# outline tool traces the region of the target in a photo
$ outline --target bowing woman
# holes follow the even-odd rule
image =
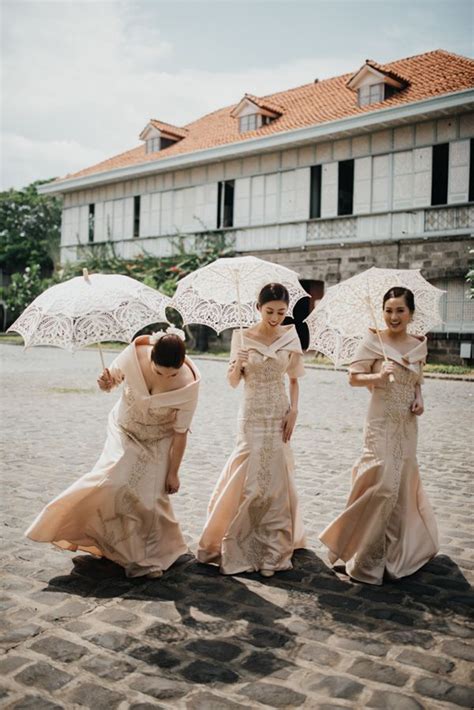
[[[421,390],[423,365],[427,356],[426,337],[407,334],[407,328],[415,311],[414,295],[408,288],[396,287],[388,290],[383,299],[383,315],[387,329],[381,331],[383,349],[375,332],[370,330],[358,348],[349,369],[351,386],[368,387],[372,394],[365,426],[363,453],[352,470],[352,488],[346,508],[321,534],[320,539],[330,549],[329,560],[333,565],[339,559],[345,562],[347,573],[356,580],[380,586],[384,578],[397,579],[414,573],[435,555],[439,549],[436,521],[421,482],[417,462],[417,418],[423,414],[424,406]]]
[[[180,485],[178,472],[186,446],[187,435],[197,402],[200,378],[198,370],[185,353],[184,333],[170,327],[167,332],[138,338],[126,348],[102,374],[98,380],[100,389],[107,392],[122,383],[122,395],[109,414],[107,438],[101,455],[91,472],[84,475],[46,506],[24,534],[37,542],[50,542],[61,548],[73,551],[80,550],[110,559],[123,567],[128,577],[158,577],[188,549],[168,497],[178,492]]]
[[[198,561],[219,564],[222,574],[232,574],[247,571],[259,571],[262,576],[270,577],[277,571],[291,568],[292,551],[305,545],[304,535],[293,478],[293,465],[290,441],[297,418],[298,396],[298,378],[304,375],[301,346],[294,325],[283,326],[282,322],[287,314],[289,302],[288,290],[280,284],[270,283],[262,289],[257,300],[261,321],[244,332],[242,346],[238,330],[233,333],[228,379],[230,386],[237,387],[242,379],[245,385],[244,401],[239,414],[237,443],[217,483],[209,504],[207,521],[199,543]],[[285,374],[289,379],[289,400],[285,388]]]

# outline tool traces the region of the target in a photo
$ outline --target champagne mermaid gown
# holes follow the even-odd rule
[[[415,386],[422,383],[422,368],[427,354],[426,337],[420,337],[412,349],[403,356],[392,346],[385,344],[387,357],[396,364],[395,382],[373,387],[367,418],[365,423],[363,453],[352,470],[352,487],[345,510],[323,531],[319,538],[330,550],[329,560],[334,564],[339,558],[345,562],[348,574],[355,579],[370,584],[381,585],[384,576],[397,579],[414,573],[434,556],[439,550],[437,527],[432,508],[423,488],[419,473],[416,455],[417,441],[417,416],[410,411],[415,395]],[[371,330],[358,349],[349,372],[356,373],[381,372],[383,355],[377,335]]]

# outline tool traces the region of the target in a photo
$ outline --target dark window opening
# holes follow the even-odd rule
[[[384,100],[386,100],[398,92],[400,90],[396,87],[392,86],[388,84],[384,84]]]
[[[139,237],[140,231],[140,196],[135,196],[134,199],[133,222],[133,237]]]
[[[217,228],[233,227],[234,199],[234,189],[235,181],[233,180],[219,182],[218,185]]]
[[[321,215],[321,185],[322,165],[311,166],[310,183],[310,218],[319,218]]]
[[[175,140],[167,138],[161,137],[160,140],[160,150],[162,150],[175,144],[176,142]]]
[[[95,204],[89,204],[88,217],[88,242],[90,243],[94,241],[95,216]]]
[[[449,155],[449,143],[433,146],[432,163],[432,182],[431,205],[442,205],[447,204],[448,192],[448,177]]]
[[[351,215],[353,212],[353,200],[354,178],[354,160],[339,161],[338,170],[338,215]]]
[[[469,202],[474,202],[474,139],[470,139],[470,156],[469,179],[469,196],[468,198]]]

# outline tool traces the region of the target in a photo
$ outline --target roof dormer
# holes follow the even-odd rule
[[[234,108],[231,113],[231,117],[239,119],[239,132],[245,132],[258,129],[265,125],[267,125],[278,118],[282,114],[282,110],[278,107],[264,100],[246,93],[239,103]]]
[[[141,140],[145,141],[146,147],[146,153],[150,153],[160,151],[176,143],[186,137],[187,133],[187,129],[178,127],[152,119],[151,119],[139,136]]]
[[[402,90],[408,86],[408,82],[402,77],[391,71],[386,70],[375,62],[367,59],[365,63],[350,79],[347,83],[347,87],[358,92],[358,101],[359,107],[381,102],[387,99],[395,93]]]

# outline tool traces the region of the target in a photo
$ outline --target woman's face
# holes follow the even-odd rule
[[[276,327],[282,323],[288,312],[288,305],[283,301],[270,301],[259,307],[262,323],[271,327]]]
[[[164,380],[176,377],[178,375],[180,368],[165,367],[151,362],[151,366],[153,373],[160,377],[164,379]]]
[[[412,317],[412,313],[411,312],[406,304],[404,296],[395,298],[391,298],[386,301],[384,307],[383,312],[385,323],[389,331],[395,334],[404,333]]]

